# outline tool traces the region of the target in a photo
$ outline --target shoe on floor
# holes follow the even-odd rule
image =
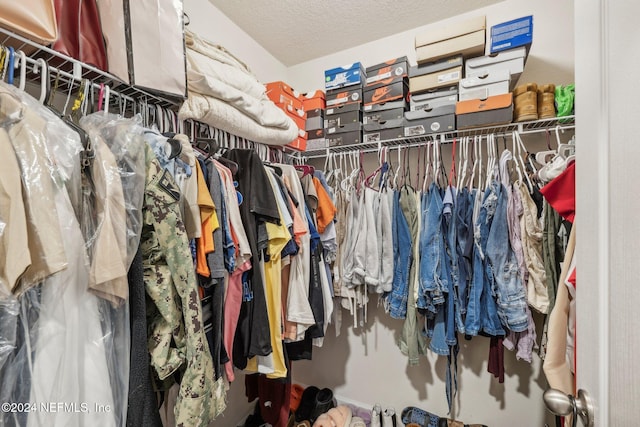
[[[314,408],[311,412],[309,420],[312,424],[320,415],[325,413],[336,406],[332,389],[324,388],[320,390],[316,395]]]
[[[436,415],[419,408],[415,407],[407,407],[403,409],[400,417],[402,422],[406,425],[412,423],[418,424],[421,427],[439,427],[440,417]]]
[[[367,427],[367,425],[363,419],[359,417],[353,417],[350,424],[350,427]]]
[[[308,386],[302,394],[299,405],[295,414],[295,421],[299,423],[306,420],[310,420],[313,411],[316,405],[316,398],[319,391],[318,387],[312,386]]]
[[[371,412],[371,418],[370,427],[381,427],[382,425],[382,410],[381,405],[377,404],[375,404],[372,409]]]
[[[337,407],[330,409],[327,413],[332,420],[336,427],[350,427],[352,418],[352,413],[351,409],[347,406],[343,405],[338,405]]]
[[[386,408],[382,414],[382,427],[396,427],[396,422],[397,424],[395,409],[391,408]]]

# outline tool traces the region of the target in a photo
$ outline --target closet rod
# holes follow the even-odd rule
[[[112,92],[116,91],[122,96],[127,96],[131,99],[137,101],[141,100],[154,105],[159,105],[165,108],[177,109],[182,102],[183,98],[175,98],[151,93],[143,89],[129,85],[110,73],[106,72],[56,51],[50,48],[23,37],[4,28],[0,28],[0,43],[4,46],[12,46],[16,52],[23,51],[27,57],[34,61],[40,58],[44,59],[51,69],[55,63],[55,69],[65,72],[78,82],[84,79],[89,79],[93,85],[102,83],[109,86]]]
[[[443,133],[437,133],[415,137],[409,137],[365,143],[353,144],[341,146],[334,146],[321,149],[310,150],[306,153],[301,153],[301,158],[306,159],[325,158],[331,153],[351,152],[356,151],[364,153],[378,152],[383,147],[392,147],[413,148],[422,146],[437,139],[438,140],[445,143],[452,143],[454,139],[459,139],[464,137],[487,136],[492,134],[497,137],[510,137],[512,132],[517,131],[520,135],[535,134],[556,130],[556,126],[559,130],[568,130],[575,129],[575,116],[566,116],[566,117],[518,123],[513,123],[505,125],[461,130]],[[444,134],[444,141],[440,138]]]

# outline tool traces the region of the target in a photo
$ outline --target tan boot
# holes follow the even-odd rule
[[[555,85],[551,84],[548,84],[541,87],[538,91],[538,97],[537,101],[538,105],[538,113],[539,119],[550,119],[556,117],[555,104]]]
[[[538,91],[526,91],[516,96],[514,103],[514,121],[518,122],[536,120],[538,119]]]

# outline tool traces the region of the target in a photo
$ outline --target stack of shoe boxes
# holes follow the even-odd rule
[[[324,127],[324,122],[326,103],[324,90],[317,90],[314,92],[305,93],[302,98],[303,102],[303,107],[307,115],[305,131],[307,132],[307,150],[314,150],[326,148],[326,143]]]
[[[483,56],[468,59],[465,64],[465,78],[459,82],[459,102],[457,106],[458,122],[458,128],[463,129],[477,126],[505,124],[512,121],[515,101],[513,91],[524,68],[532,39],[532,16],[496,25],[491,30],[491,55]],[[532,99],[533,110],[536,110],[536,99]],[[531,99],[530,95],[525,95],[522,99]],[[538,118],[527,115],[526,118]]]
[[[459,94],[458,84],[464,76],[464,58],[485,54],[486,22],[485,16],[479,16],[451,25],[443,25],[417,35],[415,39],[416,54],[418,66],[410,68],[409,81],[411,95],[410,110],[405,115],[405,125],[404,132],[405,138],[440,132],[446,132],[456,129],[455,109]]]
[[[406,56],[387,61],[367,68],[366,73],[366,80],[364,92],[363,142],[369,143],[399,138],[403,138],[404,114],[408,105],[407,101],[408,95],[408,61]]]
[[[363,87],[365,79],[365,71],[360,63],[356,62],[347,66],[334,68],[325,71],[326,106],[324,123],[325,131],[325,137],[329,146],[359,144],[362,140],[362,113]]]
[[[307,116],[303,106],[303,99],[300,93],[296,91],[284,82],[278,81],[265,84],[267,96],[293,120],[298,128],[299,133],[297,138],[285,146],[300,151],[305,151],[307,143],[307,133],[305,132]]]

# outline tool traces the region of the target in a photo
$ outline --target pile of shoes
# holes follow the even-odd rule
[[[444,418],[416,407],[407,407],[402,411],[401,418],[402,423],[407,427],[488,427],[481,424],[466,424],[460,421]]]
[[[513,90],[514,106],[514,121],[518,122],[542,119],[548,119],[556,117],[555,100],[555,84],[547,84],[539,86],[535,83],[528,83],[517,87]]]

